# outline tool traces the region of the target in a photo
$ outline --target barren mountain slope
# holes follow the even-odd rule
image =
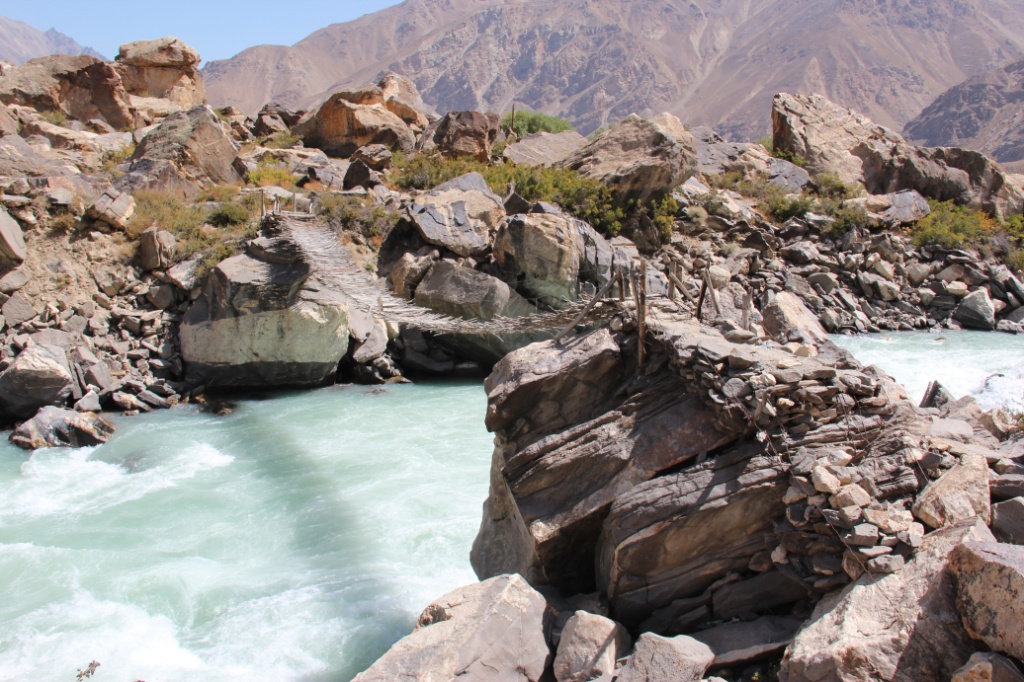
[[[409,0],[402,4],[346,24],[336,24],[315,33],[291,48],[259,46],[228,60],[210,63],[204,72],[212,102],[219,105],[232,104],[252,113],[271,98],[292,105],[312,105],[333,89],[364,83],[391,69],[412,77],[428,102],[441,111],[461,108],[508,110],[513,103],[571,118],[584,133],[634,112],[643,114],[668,109],[692,124],[711,125],[733,138],[753,138],[767,132],[771,97],[777,91],[821,93],[897,129],[944,90],[967,77],[1024,56],[1024,8],[1013,0],[728,0]]]
[[[993,70],[972,78],[942,94],[917,117],[908,123],[904,130],[904,135],[916,143],[932,146],[961,146],[982,151],[991,156],[1013,171],[1024,172],[1024,61],[1018,61],[1003,68]]]
[[[0,16],[0,60],[20,64],[31,59],[52,54],[88,55],[103,59],[104,57],[90,48],[81,46],[71,38],[53,29],[43,32],[26,24]]]

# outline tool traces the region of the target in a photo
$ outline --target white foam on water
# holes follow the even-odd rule
[[[66,448],[36,450],[21,467],[22,476],[11,484],[0,497],[0,525],[21,517],[76,516],[94,514],[140,499],[154,492],[175,486],[208,470],[228,466],[235,459],[205,444],[183,450],[171,460],[148,469],[136,470],[97,459],[103,447],[74,449]]]
[[[487,490],[492,443],[482,424],[486,399],[479,385],[405,386],[383,390],[333,389],[240,403],[235,413],[221,419],[182,409],[122,421],[112,441],[95,449],[38,451],[29,457],[0,441],[0,680],[74,680],[74,670],[99,660],[96,682],[150,681],[349,680],[410,630],[426,603],[475,578],[467,560]]]
[[[874,364],[905,386],[912,400],[920,402],[930,381],[937,381],[956,398],[972,394],[984,410],[1000,406],[1012,408],[1024,401],[1024,337],[991,332],[957,331],[937,334],[928,332],[903,332],[831,337],[835,343],[849,350],[862,364]]]

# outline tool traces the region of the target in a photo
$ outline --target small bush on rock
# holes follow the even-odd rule
[[[295,179],[291,172],[284,168],[268,163],[261,163],[256,169],[249,172],[248,179],[251,184],[261,187],[276,186],[287,188],[293,187],[295,183]]]
[[[128,237],[136,238],[153,224],[176,235],[196,228],[204,222],[206,216],[203,210],[197,207],[187,205],[178,195],[168,192],[156,190],[139,190],[133,194],[136,204],[135,211],[126,229]]]
[[[998,223],[982,211],[955,205],[952,201],[930,201],[931,213],[916,223],[912,229],[912,238],[915,246],[935,245],[950,248],[960,248],[976,244],[984,237],[993,234],[998,228]]]
[[[249,209],[242,205],[234,202],[226,202],[209,213],[206,220],[211,224],[220,227],[232,225],[240,225],[247,222],[253,218]]]
[[[558,133],[573,129],[573,125],[565,119],[537,112],[521,111],[515,111],[514,116],[511,112],[505,115],[502,120],[502,126],[506,133],[514,131],[519,137],[540,132]]]
[[[300,142],[300,138],[296,135],[286,132],[280,132],[268,137],[263,143],[264,147],[272,149],[290,149]]]

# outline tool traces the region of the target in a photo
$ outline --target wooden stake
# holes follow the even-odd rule
[[[610,278],[598,293],[591,299],[580,313],[561,331],[554,337],[553,341],[557,344],[570,332],[586,317],[596,304],[606,296],[614,282],[614,278]]]
[[[709,268],[705,268],[704,273],[704,277],[708,288],[709,294],[717,315],[721,316],[721,309],[718,298],[717,292],[712,285],[710,275]]]
[[[700,321],[702,320],[702,311],[703,305],[708,287],[708,282],[706,278],[702,278],[702,283],[697,304],[697,320]]]
[[[647,263],[644,259],[641,264],[640,276],[638,290],[638,334],[639,338],[638,355],[638,366],[643,367],[645,360],[646,315],[646,283]]]

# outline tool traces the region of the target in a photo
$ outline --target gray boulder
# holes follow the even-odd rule
[[[446,248],[458,255],[466,257],[483,255],[490,250],[492,235],[506,215],[500,198],[492,192],[480,173],[471,173],[443,184],[428,192],[416,195],[407,209],[407,214],[424,240],[431,244]]]
[[[90,204],[87,210],[87,215],[91,218],[102,221],[118,229],[124,229],[135,212],[135,201],[131,194],[124,192],[120,192],[113,188],[108,188]]]
[[[354,682],[391,682],[404,679],[425,682],[448,682],[455,679],[471,682],[489,680],[538,682],[545,673],[551,656],[546,640],[553,616],[543,596],[518,575],[504,575],[456,590],[429,605],[420,617],[415,630],[397,643],[367,670],[356,677]]]
[[[913,507],[913,512],[916,517],[932,528],[940,528],[979,516],[987,523],[991,520],[991,505],[989,485],[989,469],[983,456],[963,456],[961,463],[946,472],[938,479],[928,484],[918,497]]]
[[[1022,546],[982,541],[965,543],[955,548],[949,558],[949,567],[957,582],[957,607],[962,617],[963,625],[972,636],[981,640],[991,649],[1024,660],[1024,550]]]
[[[717,668],[741,665],[764,659],[782,652],[791,642],[803,623],[803,619],[787,617],[767,616],[748,622],[732,622],[691,634],[693,638],[707,645],[715,655],[714,666]]]
[[[634,652],[619,672],[617,682],[698,682],[703,679],[704,674],[714,661],[714,654],[706,644],[684,635],[668,638],[652,633],[643,633],[637,641]]]
[[[446,114],[437,124],[431,139],[433,144],[444,157],[470,157],[486,163],[490,158],[492,146],[497,138],[500,127],[500,117],[492,112],[483,113],[476,111],[453,111]]]
[[[107,442],[116,429],[111,422],[93,413],[64,409],[53,406],[45,406],[34,417],[18,426],[10,436],[11,443],[28,450],[50,447],[84,447],[97,445]]]
[[[6,370],[0,373],[0,408],[15,417],[28,418],[34,415],[39,408],[49,405],[63,405],[71,395],[74,383],[64,350],[58,347],[46,345],[31,345],[20,353]]]
[[[981,520],[973,520],[954,525],[926,536],[916,554],[901,571],[880,577],[864,576],[838,594],[821,602],[787,651],[780,672],[780,682],[811,680],[818,682],[861,682],[865,680],[912,682],[949,679],[961,663],[974,653],[975,646],[966,630],[960,624],[955,605],[956,593],[955,580],[946,567],[950,555],[957,546],[972,540],[993,541],[991,533]]]
[[[984,330],[993,330],[996,326],[996,314],[994,306],[987,290],[980,288],[964,297],[954,313],[954,319],[966,327]]]
[[[187,366],[186,378],[191,384],[223,387],[302,386],[319,385],[334,373],[348,348],[347,305],[323,293],[308,279],[309,269],[296,254],[277,242],[262,240],[262,249],[251,252],[266,260],[243,254],[224,260],[210,273],[202,294],[187,310],[179,332],[182,356]]]
[[[173,265],[176,246],[176,239],[173,234],[153,226],[145,230],[140,237],[138,259],[141,267],[148,271],[167,268]]]
[[[992,529],[997,539],[1001,542],[1019,545],[1024,545],[1024,498],[1018,497],[1001,502],[992,506]]]
[[[414,134],[404,120],[387,109],[383,92],[380,88],[370,87],[363,90],[339,92],[330,97],[317,111],[309,114],[293,127],[293,133],[303,138],[306,146],[317,148],[332,156],[347,157],[361,147],[380,143],[393,151],[412,152],[415,141]]]
[[[560,215],[530,213],[511,217],[500,229],[494,243],[494,258],[511,280],[520,280],[525,294],[538,299],[550,307],[563,308],[578,298],[580,272],[584,249],[584,242],[573,221]]]
[[[655,119],[646,120],[634,115],[626,118],[622,123],[599,136],[558,166],[577,170],[581,175],[601,181],[627,196],[642,202],[653,196],[668,193],[695,173],[697,169],[696,143],[693,137],[674,116],[663,114]]]

